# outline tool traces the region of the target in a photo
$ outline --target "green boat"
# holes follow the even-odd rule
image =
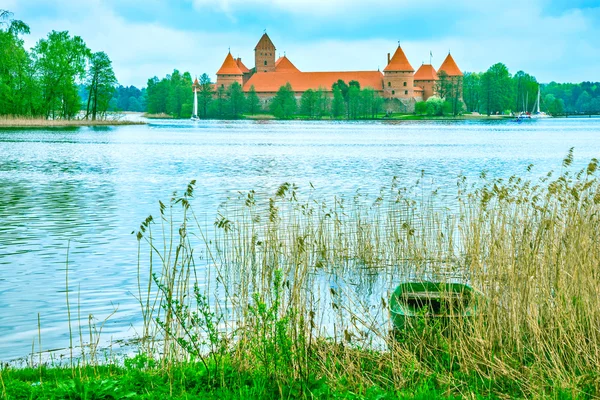
[[[390,314],[395,329],[401,331],[411,327],[413,322],[418,318],[440,318],[444,323],[453,318],[473,317],[477,310],[477,292],[467,285],[458,283],[420,282],[414,283],[402,283],[395,290],[390,299]]]

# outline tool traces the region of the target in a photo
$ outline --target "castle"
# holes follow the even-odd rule
[[[438,82],[442,74],[454,83],[458,83],[462,94],[462,73],[449,53],[438,70],[429,64],[424,64],[415,72],[399,44],[393,56],[387,55],[387,65],[383,71],[311,72],[302,72],[285,56],[276,59],[276,47],[265,32],[255,47],[255,67],[250,70],[245,66],[240,58],[235,59],[229,52],[217,74],[215,89],[222,88],[226,89],[235,82],[239,83],[246,94],[252,86],[265,105],[275,95],[280,87],[290,83],[298,99],[305,91],[321,89],[331,94],[333,84],[341,79],[347,83],[351,81],[358,81],[361,88],[371,87],[382,97],[388,99],[398,99],[409,106],[418,101],[424,101],[437,94]]]

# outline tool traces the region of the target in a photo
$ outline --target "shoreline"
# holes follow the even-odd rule
[[[147,125],[147,122],[140,121],[118,120],[76,120],[49,120],[38,118],[0,118],[0,129],[7,128],[43,128],[54,127],[58,128],[77,127],[108,127],[115,126],[138,125]]]

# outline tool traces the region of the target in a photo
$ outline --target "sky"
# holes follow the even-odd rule
[[[66,30],[83,38],[92,51],[105,51],[111,59],[120,85],[143,87],[152,76],[162,77],[176,69],[189,72],[194,76],[208,73],[213,80],[229,49],[251,69],[254,65],[254,48],[265,29],[276,46],[278,55],[286,55],[302,71],[374,70],[386,68],[387,53],[394,53],[399,41],[415,70],[433,54],[432,64],[438,69],[449,50],[462,71],[484,71],[494,63],[503,62],[513,74],[520,70],[532,74],[541,82],[567,82],[600,81],[600,0],[410,0],[90,0],[0,0],[0,9],[7,9],[30,26],[31,34],[24,37],[26,47],[32,47],[52,30]]]

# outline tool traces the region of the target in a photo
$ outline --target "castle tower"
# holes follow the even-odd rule
[[[275,59],[276,49],[274,45],[268,35],[265,32],[255,47],[255,69],[256,73],[269,72],[275,72]]]
[[[445,90],[444,86],[454,86],[459,92],[459,98],[462,99],[463,87],[463,74],[457,65],[450,53],[449,53],[437,72],[439,78],[439,82],[438,86],[440,86]],[[447,79],[452,85],[447,85],[446,82]],[[441,93],[442,97],[447,94]]]
[[[243,85],[243,73],[240,69],[237,62],[229,52],[224,62],[221,67],[217,73],[217,80],[216,84],[217,88],[222,88],[226,89],[235,82],[240,83],[238,84]]]
[[[414,75],[414,85],[423,88],[423,100],[425,101],[429,98],[435,95],[438,78],[437,72],[431,64],[423,64],[417,71]]]
[[[384,70],[384,96],[388,98],[412,99],[414,95],[413,91],[414,85],[414,71],[401,47],[399,45],[394,55],[390,60],[390,56],[388,53],[388,64]]]

